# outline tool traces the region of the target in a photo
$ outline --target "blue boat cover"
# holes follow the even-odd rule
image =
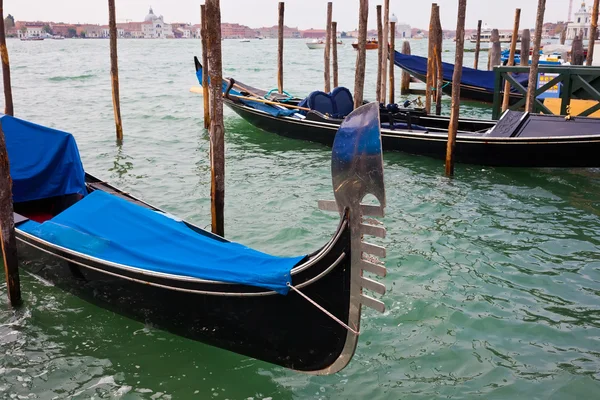
[[[480,88],[493,93],[494,91],[495,71],[484,71],[463,66],[462,71],[461,84]],[[427,58],[413,55],[405,55],[395,50],[395,65],[410,72],[416,73],[425,76],[427,75]],[[442,62],[443,68],[443,80],[451,82],[453,79],[454,65],[449,63]],[[517,82],[526,87],[528,82],[528,74],[514,74],[513,76]]]
[[[264,103],[250,100],[236,99],[245,105],[258,110],[266,112],[276,117],[283,116],[289,116],[294,114],[298,111],[292,109],[288,109],[283,107],[277,107]],[[196,75],[199,83],[202,84],[202,78],[203,68],[199,68],[196,72]],[[229,92],[230,94],[238,96],[242,96],[242,93],[238,91],[233,88],[231,88]],[[222,92],[225,93],[227,89],[228,84],[224,79],[222,86]]]
[[[38,125],[3,114],[0,118],[1,126],[5,136],[10,165],[10,171],[13,182],[13,199],[15,203],[71,194],[86,195],[85,176],[83,167],[75,140],[71,134]]]
[[[249,248],[237,243],[220,241],[194,231],[183,222],[159,212],[154,211],[101,191],[97,190],[52,219],[41,224],[29,220],[18,228],[53,244],[108,261],[151,271],[233,283],[252,285],[285,294],[289,291],[286,283],[290,281],[291,269],[305,257],[275,257]]]

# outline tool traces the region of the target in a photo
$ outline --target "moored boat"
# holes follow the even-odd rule
[[[325,47],[325,40],[323,39],[315,39],[309,42],[306,42],[307,47],[310,49],[324,49]],[[343,43],[341,40],[337,40],[337,44],[339,45],[343,45]]]
[[[494,166],[529,167],[600,167],[600,119],[577,117],[566,119],[562,116],[534,114],[525,112],[506,111],[498,121],[470,119],[459,119],[455,151],[455,160],[460,163]],[[309,107],[309,112],[288,107],[286,103],[276,104],[264,104],[251,97],[245,89],[251,87],[237,81],[233,87],[232,80],[226,79],[223,83],[226,105],[248,122],[266,131],[286,137],[332,145],[336,130],[344,120],[344,115],[352,111],[352,100],[348,91],[336,88],[335,92],[345,96],[340,100],[321,92],[312,92],[301,104]],[[401,110],[394,112],[381,109],[383,150],[399,151],[441,159],[445,158],[448,133],[449,118],[445,117],[425,115],[417,110]],[[196,58],[197,78],[201,82],[202,68]],[[252,88],[253,93],[268,93]],[[310,102],[314,98],[319,100]]]
[[[370,39],[366,41],[365,46],[366,50],[373,50],[378,49],[378,40],[376,39]],[[358,43],[356,40],[353,44],[352,42],[352,46],[354,49],[358,49]]]
[[[362,241],[363,235],[383,236],[385,228],[363,222],[362,216],[383,216],[385,197],[377,105],[371,104],[356,110],[340,128],[332,154],[332,179],[335,201],[319,202],[321,209],[340,213],[340,223],[331,240],[314,253],[294,257],[275,257],[226,240],[169,214],[85,172],[73,135],[33,124],[10,116],[0,117],[0,125],[5,135],[11,168],[16,234],[20,243],[19,254],[23,259],[51,257],[55,260],[31,272],[96,304],[177,334],[292,369],[317,374],[335,373],[348,364],[357,346],[362,305],[383,311],[383,303],[367,295],[366,290],[383,293],[386,286],[368,277],[367,273],[383,276],[386,270],[376,257],[385,255],[385,249]],[[379,206],[367,206],[359,203],[366,194],[372,194],[379,202]],[[367,262],[362,254],[372,254]]]
[[[491,42],[491,38],[492,28],[486,23],[483,27],[481,31],[480,38],[480,43],[487,43]],[[512,40],[512,33],[499,32],[499,41],[502,43],[510,43]],[[470,37],[471,43],[476,43],[477,39],[477,35],[475,34]],[[517,39],[517,43],[521,41],[520,35]]]

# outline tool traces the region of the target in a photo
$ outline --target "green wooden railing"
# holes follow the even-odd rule
[[[562,82],[560,96],[561,102],[560,115],[566,115],[572,99],[594,100],[599,102],[578,115],[587,116],[600,109],[600,67],[572,66],[539,66],[539,73],[554,74],[559,74],[535,91],[534,113],[553,114],[537,97]],[[509,110],[517,110],[525,107],[527,89],[517,82],[511,74],[516,73],[529,74],[529,66],[500,66],[494,68],[495,80],[492,119],[498,119],[502,113],[501,109],[503,96],[504,82],[508,81],[515,90],[517,90],[510,95],[519,98],[516,102],[512,101]]]

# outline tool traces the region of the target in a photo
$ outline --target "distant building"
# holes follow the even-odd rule
[[[310,38],[314,39],[325,38],[326,36],[326,30],[322,29],[312,29],[301,31],[300,32],[302,38]]]
[[[589,37],[589,31],[591,23],[591,12],[588,7],[587,8],[584,0],[581,4],[581,8],[574,14],[574,20],[568,23],[567,28],[566,39],[574,39],[577,34],[583,34],[584,39]]]
[[[266,38],[278,38],[278,26],[276,25],[271,27],[263,27],[256,29],[258,36]],[[284,25],[284,38],[300,38],[301,34],[298,28],[291,28]]]
[[[403,23],[400,23],[396,24],[396,37],[401,38],[407,38],[407,39],[412,37],[412,29],[410,25]]]
[[[240,38],[252,38],[257,36],[256,30],[252,29],[247,26],[234,23],[221,23],[221,34],[222,38],[231,38],[235,39]]]
[[[156,16],[153,12],[152,8],[150,8],[148,13],[145,18],[141,26],[144,38],[166,38],[173,37],[173,30],[171,25],[164,22],[163,16]]]
[[[44,36],[45,33],[43,28],[45,24],[42,22],[25,22],[19,25],[22,25],[18,31],[18,38],[32,38]]]

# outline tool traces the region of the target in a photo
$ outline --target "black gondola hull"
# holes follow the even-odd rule
[[[488,138],[483,135],[458,135],[455,150],[455,162],[489,166],[530,167],[600,167],[600,136],[592,137],[581,136],[549,138]],[[230,101],[225,100],[226,105],[251,124],[268,132],[290,138],[320,143],[331,146],[338,125],[276,117]],[[447,134],[381,129],[383,151],[399,151],[441,159],[446,159]]]

